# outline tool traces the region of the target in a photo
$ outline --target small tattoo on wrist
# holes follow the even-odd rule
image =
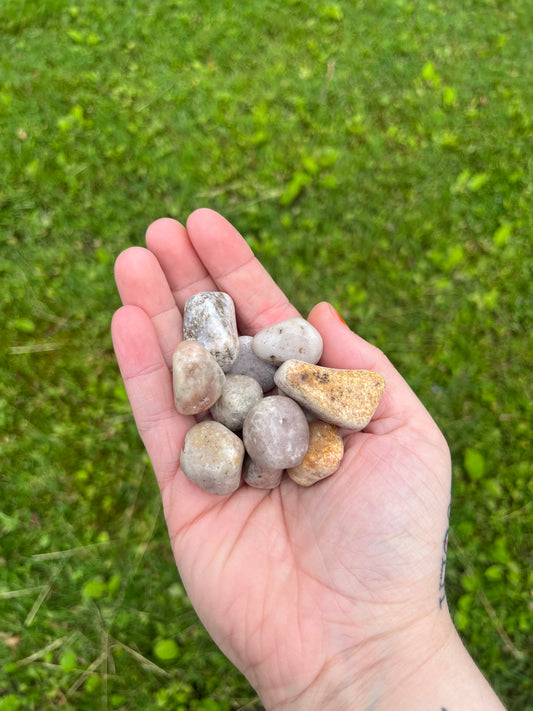
[[[441,564],[439,580],[439,608],[442,609],[446,599],[445,584],[445,575],[447,555],[450,510],[451,504],[448,507],[447,517],[448,523],[443,539],[442,543]],[[442,711],[446,711],[446,709],[442,709]]]

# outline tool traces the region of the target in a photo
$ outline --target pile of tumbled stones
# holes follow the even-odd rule
[[[237,490],[243,481],[254,488],[272,489],[279,485],[285,472],[297,484],[307,487],[333,474],[342,462],[344,447],[340,428],[358,431],[368,426],[386,386],[381,374],[365,370],[338,370],[317,365],[322,354],[323,344],[319,332],[303,318],[295,317],[261,330],[254,337],[238,335],[234,303],[228,293],[212,291],[194,294],[185,303],[183,321],[183,339],[173,354],[173,384],[176,409],[182,414],[196,416],[197,421],[187,433],[180,458],[181,471],[194,483],[210,493],[227,496]]]

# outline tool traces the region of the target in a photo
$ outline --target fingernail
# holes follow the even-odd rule
[[[338,312],[334,307],[330,305],[332,313],[340,320],[343,325],[347,326],[346,322],[344,320]]]

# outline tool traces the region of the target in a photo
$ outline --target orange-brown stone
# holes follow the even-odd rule
[[[333,474],[339,468],[344,452],[344,447],[342,438],[337,427],[322,421],[317,420],[309,424],[309,446],[306,454],[300,465],[287,470],[289,477],[299,485],[307,487]]]
[[[315,365],[293,359],[284,362],[278,369],[275,375],[275,383],[284,393],[295,400],[303,407],[308,409],[320,419],[326,422],[357,431],[364,429],[373,417],[385,388],[385,379],[377,372],[365,370],[344,370]]]

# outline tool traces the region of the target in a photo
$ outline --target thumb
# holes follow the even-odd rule
[[[376,434],[385,434],[407,425],[427,429],[429,424],[436,429],[436,425],[427,411],[409,386],[382,351],[353,332],[329,303],[321,302],[311,310],[308,320],[321,334],[324,344],[321,365],[338,369],[362,369],[375,371],[383,375],[386,381],[386,388],[373,419],[364,431]]]

